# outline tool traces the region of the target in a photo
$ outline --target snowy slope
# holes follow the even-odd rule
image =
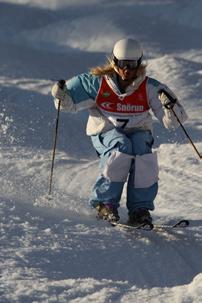
[[[181,218],[190,219],[190,227],[185,230],[166,231],[161,233],[144,231],[133,233],[121,231],[95,219],[95,214],[88,206],[88,198],[98,171],[98,161],[89,139],[84,133],[88,113],[82,112],[77,115],[61,113],[60,124],[53,183],[53,199],[47,199],[51,161],[51,156],[56,113],[50,94],[50,88],[56,79],[67,78],[87,70],[92,66],[103,63],[114,42],[125,35],[135,35],[143,44],[145,51],[145,60],[148,66],[148,74],[166,83],[176,92],[187,111],[189,118],[185,126],[200,152],[202,151],[202,125],[201,121],[202,109],[202,42],[200,38],[202,31],[201,15],[202,9],[202,1],[148,0],[107,1],[103,0],[59,0],[5,0],[0,2],[0,190],[1,235],[0,266],[1,270],[0,283],[0,303],[23,302],[57,302],[85,303],[89,302],[154,303],[162,302],[169,303],[202,302],[202,245],[201,162],[181,130],[170,132],[166,130],[156,121],[154,122],[155,136],[155,148],[158,153],[160,168],[160,187],[153,216],[155,221],[172,223]],[[120,212],[123,220],[127,218],[124,193],[122,198]]]

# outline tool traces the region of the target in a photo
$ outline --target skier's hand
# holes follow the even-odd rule
[[[51,90],[51,93],[52,95],[55,99],[64,100],[65,97],[67,93],[65,85],[62,86],[60,83],[61,82],[56,82],[58,83],[54,84]]]
[[[167,92],[163,90],[160,93],[160,97],[159,95],[161,102],[165,108],[169,109],[169,110],[173,108],[177,101],[177,98],[175,98],[172,96]]]

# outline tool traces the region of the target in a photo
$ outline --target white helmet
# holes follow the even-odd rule
[[[122,60],[134,60],[138,61],[139,60],[141,64],[141,59],[143,55],[143,51],[141,46],[139,42],[134,39],[130,38],[125,38],[127,39],[122,39],[116,42],[113,49],[113,57],[116,57],[113,59]]]

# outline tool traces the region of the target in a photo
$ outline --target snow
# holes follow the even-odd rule
[[[148,74],[166,83],[175,91],[189,115],[189,119],[184,125],[200,153],[202,149],[201,122],[202,109],[201,86],[202,62],[201,19],[202,1],[153,0],[119,1],[93,0],[89,1],[53,0],[5,0],[0,2],[0,182],[1,245],[0,256],[1,275],[0,280],[0,303],[23,302],[56,302],[85,303],[89,302],[152,303],[179,303],[202,302],[202,246],[201,161],[181,129],[174,132],[167,131],[155,120],[154,124],[155,138],[154,148],[158,154],[160,168],[159,193],[156,199],[156,208],[152,215],[156,222],[173,224],[178,219],[185,218],[190,220],[190,226],[185,230],[176,230],[160,232],[137,231],[129,232],[110,227],[104,222],[96,221],[94,211],[89,208],[88,201],[91,189],[98,172],[98,160],[85,131],[87,112],[82,112],[77,115],[61,113],[53,181],[53,191],[51,200],[47,197],[50,173],[53,138],[56,114],[50,93],[51,85],[58,79],[71,77],[105,61],[106,56],[109,55],[114,41],[126,35],[135,36],[141,41],[145,50],[145,61],[148,66]],[[127,217],[124,191],[121,202],[120,215],[124,221]]]

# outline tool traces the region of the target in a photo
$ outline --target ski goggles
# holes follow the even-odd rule
[[[117,67],[121,69],[126,68],[127,68],[131,70],[136,69],[141,63],[142,56],[140,59],[136,60],[119,60],[115,57],[113,57],[113,61]]]

